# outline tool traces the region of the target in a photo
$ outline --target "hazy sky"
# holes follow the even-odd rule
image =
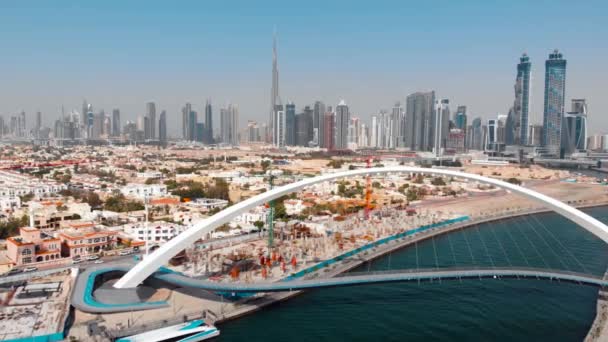
[[[265,121],[269,112],[273,26],[277,28],[279,45],[280,95],[283,101],[292,100],[300,108],[318,99],[334,106],[343,97],[354,114],[369,122],[370,116],[382,109],[390,109],[396,100],[403,103],[408,92],[434,89],[439,97],[449,98],[453,111],[459,103],[467,105],[470,114],[486,118],[507,112],[512,103],[516,66],[521,53],[525,51],[531,56],[533,75],[531,122],[542,121],[544,61],[554,48],[559,48],[568,61],[566,94],[568,111],[570,98],[587,98],[589,108],[590,132],[608,132],[608,119],[601,102],[608,89],[608,1],[312,1],[60,1],[2,0],[0,4],[0,115],[6,116],[25,110],[32,121],[34,111],[42,110],[45,123],[49,124],[59,116],[62,107],[80,110],[83,98],[93,104],[94,110],[120,108],[124,121],[143,113],[146,101],[156,101],[158,110],[167,109],[170,132],[176,132],[181,124],[180,108],[187,100],[201,113],[205,99],[212,98],[217,124],[220,105],[229,102],[239,104],[241,127],[250,119]]]

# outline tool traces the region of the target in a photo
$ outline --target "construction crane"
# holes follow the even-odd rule
[[[371,195],[372,189],[371,182],[371,178],[370,174],[367,174],[366,181],[365,205],[365,219],[368,220],[370,219],[371,201]],[[372,157],[370,154],[367,158],[367,168],[371,168],[371,165]]]

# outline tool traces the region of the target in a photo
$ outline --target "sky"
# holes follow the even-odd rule
[[[567,60],[566,110],[570,108],[570,98],[587,98],[590,133],[608,132],[608,116],[601,108],[601,99],[608,94],[608,42],[608,1],[380,1],[342,1],[318,0],[296,1],[71,1],[2,0],[0,4],[0,115],[6,117],[24,110],[32,121],[37,110],[43,112],[43,122],[49,126],[61,113],[61,108],[80,110],[84,98],[97,110],[120,108],[123,122],[144,113],[146,101],[156,101],[158,111],[167,110],[169,134],[178,132],[181,125],[181,106],[189,101],[199,113],[204,112],[204,103],[209,98],[214,106],[215,122],[219,124],[219,107],[230,102],[239,105],[241,128],[248,120],[267,121],[270,104],[273,29],[277,31],[281,98],[283,102],[290,100],[300,109],[319,100],[334,106],[343,98],[353,114],[367,121],[381,109],[389,109],[412,92],[434,90],[439,98],[449,98],[452,111],[459,105],[467,105],[469,116],[487,118],[507,113],[513,102],[516,66],[522,53],[527,51],[532,63],[531,123],[542,123],[545,58],[557,47]]]

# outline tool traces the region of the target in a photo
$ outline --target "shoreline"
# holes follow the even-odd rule
[[[453,224],[447,227],[435,228],[403,238],[389,242],[383,245],[374,247],[367,251],[345,259],[340,262],[311,273],[305,276],[305,278],[319,276],[325,273],[324,277],[330,278],[349,271],[368,262],[381,257],[392,252],[409,246],[413,243],[420,242],[434,237],[477,226],[477,225],[511,218],[543,213],[553,212],[546,208],[529,208],[531,209],[507,211],[498,214],[469,220]],[[294,291],[273,294],[269,294],[265,296],[247,300],[242,302],[243,306],[233,311],[216,315],[212,320],[212,324],[222,324],[245,316],[292,298],[307,291]],[[608,206],[608,201],[600,201],[602,202],[584,203],[573,206],[579,209],[586,209],[590,208]],[[599,309],[593,324],[590,329],[596,326],[596,322],[601,315]],[[598,308],[602,298],[598,295]],[[608,312],[608,307],[603,306],[604,311]]]

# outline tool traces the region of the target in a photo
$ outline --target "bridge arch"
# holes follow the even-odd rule
[[[208,233],[231,220],[242,213],[272,200],[314,184],[337,179],[358,176],[397,173],[417,173],[462,178],[496,186],[513,192],[542,204],[548,208],[578,224],[608,244],[608,226],[579,210],[560,201],[530,189],[493,178],[447,169],[438,169],[407,166],[368,168],[333,173],[306,179],[276,188],[238,203],[219,212],[214,215],[199,222],[181,234],[166,243],[137,264],[127,273],[114,284],[114,288],[134,288],[171,259],[175,255]]]

